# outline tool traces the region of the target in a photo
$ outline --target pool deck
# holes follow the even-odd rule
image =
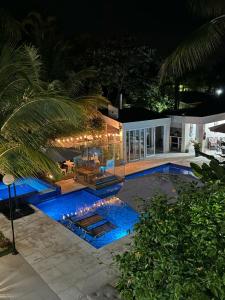
[[[35,291],[40,286],[40,282],[44,284],[46,289],[46,296],[43,288],[43,293],[35,298],[22,298],[31,300],[40,299],[49,299],[48,294],[56,295],[55,299],[70,300],[78,300],[107,299],[98,297],[98,291],[107,285],[114,285],[116,281],[117,275],[116,267],[112,265],[113,256],[124,251],[127,247],[131,237],[128,236],[104,247],[100,249],[96,249],[86,242],[40,211],[36,209],[36,213],[15,221],[15,227],[17,247],[20,253],[21,257],[29,266],[36,276],[37,280],[33,282],[33,287]],[[170,162],[188,166],[191,160],[200,163],[204,160],[186,155],[181,156],[176,154],[172,157],[159,157],[146,161],[141,161],[126,165],[126,174],[139,171],[165,163]],[[10,222],[0,213],[0,227],[2,232],[9,238],[11,238]],[[0,298],[3,299],[19,299],[20,291],[26,289],[18,280],[18,286],[13,291],[17,293],[11,297],[5,298],[1,298],[2,293],[0,285]],[[82,188],[64,183],[64,192],[69,191],[74,188]],[[9,279],[8,288],[9,294],[12,290],[11,281]],[[118,299],[108,295],[108,299]],[[93,297],[89,295],[96,293]],[[23,280],[30,280],[24,277]],[[6,259],[3,256],[2,260]]]
[[[190,166],[190,161],[194,161],[201,164],[205,159],[201,157],[202,158],[196,158],[192,155],[183,153],[170,153],[166,154],[161,154],[148,159],[149,160],[145,160],[129,163],[127,163],[125,167],[125,175],[126,175],[147,169],[158,166],[162,164],[169,163],[169,162],[186,166]],[[78,190],[86,187],[76,182],[75,183],[73,179],[69,179],[67,180],[62,180],[55,183],[61,187],[62,194],[63,193],[65,193]]]

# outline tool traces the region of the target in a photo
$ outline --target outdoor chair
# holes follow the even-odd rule
[[[216,150],[218,147],[218,139],[214,137],[208,137],[208,149],[211,150]]]

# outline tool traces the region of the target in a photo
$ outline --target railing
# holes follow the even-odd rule
[[[182,139],[182,137],[174,136],[170,136],[170,150],[173,151],[181,151]]]

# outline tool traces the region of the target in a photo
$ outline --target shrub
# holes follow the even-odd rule
[[[176,203],[168,204],[168,200],[166,196],[158,196],[153,198],[151,206],[141,217],[140,223],[136,225],[134,238],[130,250],[115,257],[120,270],[120,276],[118,284],[118,288],[123,298],[127,300],[156,300],[158,299],[173,300],[177,299],[182,300],[225,299],[225,187],[215,185],[207,185],[202,187],[198,187],[193,184],[189,184],[189,186],[185,187],[178,193],[178,198]]]

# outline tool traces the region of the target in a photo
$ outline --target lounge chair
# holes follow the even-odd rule
[[[116,226],[110,222],[108,220],[107,222],[92,229],[87,231],[87,233],[93,237],[95,237],[96,238],[101,236],[106,233],[111,231],[116,228]]]
[[[78,220],[74,220],[73,216],[72,219],[70,216],[71,221],[75,223],[78,226],[82,228],[86,228],[90,226],[103,220],[104,220],[103,217],[98,214],[93,214],[95,215],[92,215],[77,221]]]
[[[69,217],[65,219],[69,222],[66,225],[67,228],[71,230],[72,230],[74,226],[76,226],[83,230],[84,233],[96,238],[101,236],[106,233],[116,228],[116,226],[110,222],[103,218],[99,215],[97,214],[95,214],[93,215],[78,221],[74,219],[76,218],[74,217]],[[90,229],[87,228],[90,226],[96,224],[101,221],[104,221],[104,223]]]

